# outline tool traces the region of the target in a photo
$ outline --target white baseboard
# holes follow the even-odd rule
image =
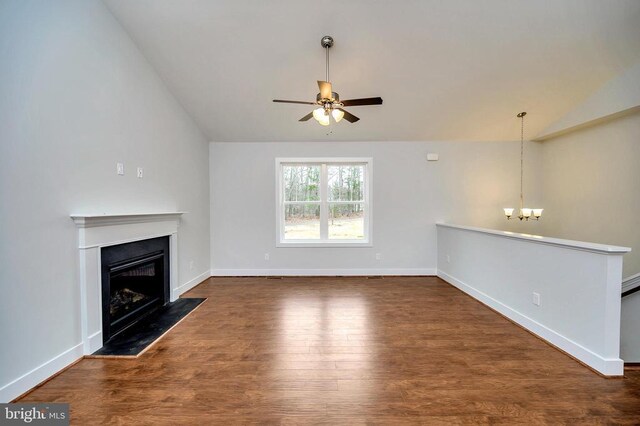
[[[639,286],[640,286],[640,273],[631,276],[624,279],[623,278],[622,285],[622,291],[623,293],[627,291],[631,290]]]
[[[83,344],[79,343],[48,361],[30,371],[0,388],[0,403],[5,403],[10,401],[21,395],[44,381],[83,356]]]
[[[385,268],[383,269],[365,268],[363,269],[211,269],[211,276],[360,276],[383,275],[421,276],[425,275],[436,276],[436,268]]]
[[[203,281],[211,276],[210,270],[206,270],[206,271],[200,274],[191,280],[181,285],[173,290],[172,300],[176,299],[181,295],[194,287]]]
[[[85,350],[84,355],[88,355],[92,354],[102,347],[103,345],[102,331],[101,330],[89,336]]]
[[[513,309],[482,292],[463,282],[441,270],[437,270],[437,275],[444,280],[515,322],[555,346],[569,354],[604,375],[609,376],[622,376],[624,372],[624,362],[620,359],[606,359],[564,336]]]

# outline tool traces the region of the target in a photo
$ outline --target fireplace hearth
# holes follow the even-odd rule
[[[102,326],[103,343],[107,342],[119,333],[141,320],[157,309],[163,306],[169,302],[169,237],[160,237],[145,240],[105,247],[101,249],[102,267]]]

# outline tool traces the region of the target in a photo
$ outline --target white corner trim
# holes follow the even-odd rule
[[[211,269],[211,276],[363,276],[378,275],[427,276],[436,276],[436,268],[386,268],[382,269],[372,268],[362,268],[360,269]]]
[[[193,279],[181,285],[173,290],[173,295],[176,299],[180,296],[211,276],[210,270],[206,270],[206,271],[193,278]]]
[[[5,403],[10,401],[23,394],[57,373],[83,356],[83,343],[81,342],[23,375],[0,388],[0,403]]]
[[[566,352],[597,371],[606,376],[622,376],[624,373],[624,364],[622,360],[618,358],[614,359],[608,359],[604,358],[566,337],[511,308],[441,270],[437,270],[437,274],[440,278],[517,323],[538,336],[560,349]]]
[[[639,273],[626,278],[622,281],[622,291],[623,293],[627,291],[631,290],[639,286],[640,286],[640,273]]]

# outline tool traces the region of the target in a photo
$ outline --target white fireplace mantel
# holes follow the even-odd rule
[[[124,243],[165,236],[170,236],[170,301],[177,300],[178,276],[178,230],[180,218],[186,212],[158,212],[156,213],[107,214],[72,214],[71,217],[78,228],[79,268],[80,272],[81,326],[84,355],[93,353],[102,347],[102,294],[101,271],[101,248]]]
[[[178,220],[182,214],[187,212],[159,212],[157,213],[144,213],[122,214],[72,214],[71,217],[75,223],[80,228],[87,228],[99,226],[105,226],[123,224],[153,222],[167,220]]]

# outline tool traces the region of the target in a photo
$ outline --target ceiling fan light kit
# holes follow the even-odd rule
[[[341,101],[338,93],[332,91],[332,85],[329,78],[329,50],[335,42],[331,36],[324,36],[321,40],[321,45],[326,51],[326,81],[317,81],[320,92],[316,96],[316,102],[310,102],[273,99],[273,102],[311,105],[318,106],[312,112],[302,117],[299,121],[303,122],[313,118],[320,124],[327,127],[331,122],[331,117],[337,123],[344,119],[351,123],[359,122],[359,118],[343,109],[346,106],[382,105],[383,100],[379,97],[356,99]]]
[[[521,140],[520,163],[520,206],[519,213],[517,217],[521,220],[539,220],[541,217],[544,209],[540,208],[524,208],[523,185],[523,177],[524,155],[524,118],[527,114],[526,112],[522,112],[516,115],[521,119]],[[515,209],[510,207],[503,209],[505,216],[509,221],[512,217]]]

